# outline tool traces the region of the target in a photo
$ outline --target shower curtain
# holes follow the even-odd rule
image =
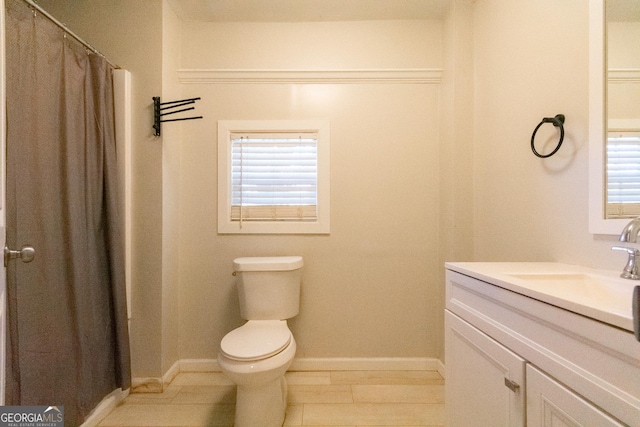
[[[22,0],[6,0],[7,136],[7,246],[14,249],[31,244],[37,253],[29,265],[16,260],[9,262],[7,273],[8,320],[6,405],[64,405],[65,425],[77,426],[104,397],[116,389],[130,387],[130,366],[124,276],[123,228],[118,215],[116,160],[113,105],[112,68],[100,55],[91,54],[46,17],[34,12]]]

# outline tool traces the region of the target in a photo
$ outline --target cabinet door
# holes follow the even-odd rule
[[[524,389],[525,361],[517,355],[454,314],[445,309],[445,368],[446,372],[445,389],[445,406],[448,427],[523,427],[525,422],[524,397]]]
[[[531,365],[527,365],[527,426],[570,427],[595,427],[624,426],[603,411]]]

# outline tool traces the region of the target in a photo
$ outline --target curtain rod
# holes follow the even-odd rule
[[[63,30],[64,32],[72,37],[88,49],[94,53],[104,58],[106,62],[114,68],[119,69],[120,67],[112,62],[103,54],[68,28],[67,26],[59,21],[32,0],[22,0],[29,5],[38,12],[42,14],[46,17],[52,22]]]

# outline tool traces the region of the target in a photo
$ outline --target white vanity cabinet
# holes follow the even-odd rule
[[[631,331],[519,293],[500,279],[494,280],[484,263],[447,263],[446,283],[445,338],[445,397],[448,427],[489,426],[640,426],[640,345]],[[521,265],[504,263],[506,269]],[[497,263],[485,263],[496,267]]]
[[[449,416],[447,426],[498,426],[521,427],[525,426],[524,404],[524,395],[519,386],[524,383],[526,361],[480,331],[449,312],[445,312],[446,370],[446,390],[445,407]],[[504,385],[507,380],[511,389]]]
[[[527,424],[531,426],[560,427],[568,427],[589,426],[598,427],[621,426],[625,425],[617,421],[597,407],[533,366],[529,364],[526,371],[526,389],[527,399],[526,404]]]

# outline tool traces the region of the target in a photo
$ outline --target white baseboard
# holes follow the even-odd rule
[[[438,372],[443,378],[444,380],[445,376],[445,367],[444,363],[440,360],[437,360],[437,369],[436,369]]]
[[[174,362],[172,366],[168,369],[162,377],[162,381],[163,387],[171,383],[176,376],[181,372],[181,361],[179,360],[175,362]]]
[[[159,377],[133,377],[132,380],[131,393],[161,393],[163,390],[163,379]]]
[[[288,371],[330,371],[383,370],[436,371],[444,377],[444,365],[439,359],[431,358],[377,358],[295,358]],[[181,372],[222,372],[216,359],[181,359],[174,363],[161,378],[134,378],[132,382],[132,393],[161,393],[166,386]]]
[[[320,371],[343,370],[438,370],[438,359],[424,358],[295,358],[289,370],[292,371]]]
[[[222,372],[218,364],[217,359],[183,359],[179,361],[180,363],[180,372]]]
[[[115,409],[115,407],[127,397],[129,393],[129,389],[123,391],[122,389],[116,389],[102,400],[92,411],[80,427],[95,427],[110,413]]]

